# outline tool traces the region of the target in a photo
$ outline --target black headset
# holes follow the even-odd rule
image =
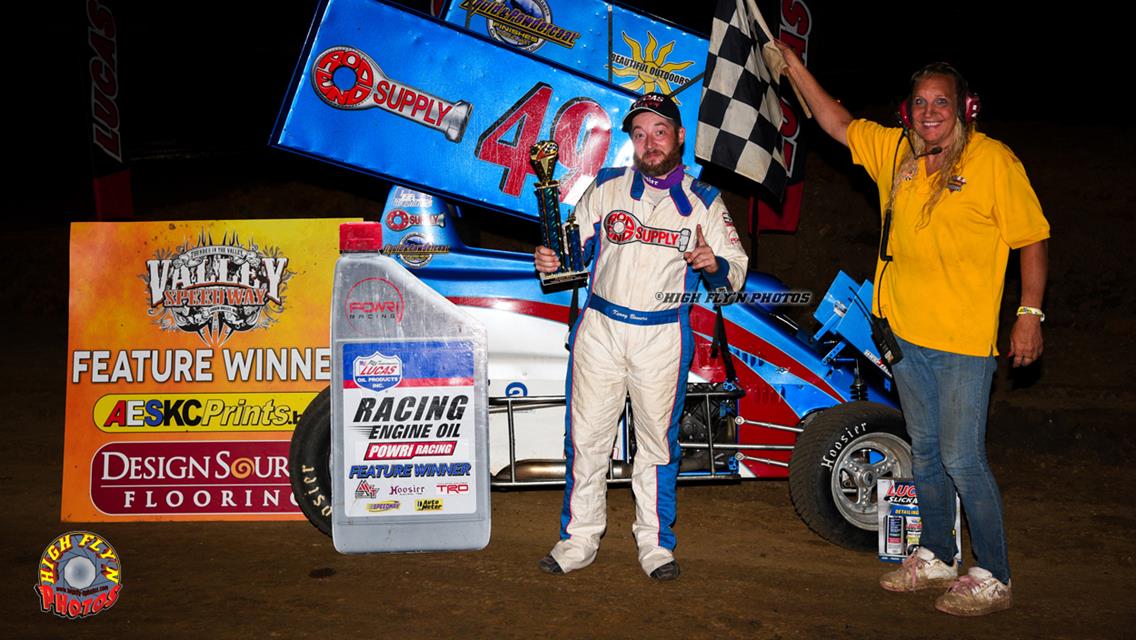
[[[965,125],[969,125],[975,121],[981,109],[981,101],[977,95],[969,92],[968,83],[959,71],[946,62],[936,62],[927,65],[914,73],[911,77],[909,94],[905,100],[900,103],[897,115],[902,125],[908,129],[912,128],[911,115],[913,94],[916,82],[923,77],[929,75],[942,75],[950,77],[954,80],[957,93],[956,103],[958,111],[958,117]]]

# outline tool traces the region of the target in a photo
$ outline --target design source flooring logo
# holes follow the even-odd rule
[[[50,612],[62,618],[77,619],[95,615],[111,607],[116,603],[122,588],[122,571],[120,558],[108,541],[96,534],[84,531],[75,531],[63,534],[51,542],[44,550],[38,566],[38,582],[33,586],[40,598],[40,607],[43,612]]]

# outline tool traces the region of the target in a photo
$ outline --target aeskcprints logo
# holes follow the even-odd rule
[[[146,272],[140,277],[147,283],[148,312],[163,330],[194,332],[209,346],[216,347],[225,343],[234,333],[269,327],[284,310],[284,292],[293,272],[287,270],[289,259],[276,247],[261,248],[253,240],[243,245],[236,234],[226,234],[219,244],[202,231],[195,247],[188,242],[169,251],[159,250],[154,259],[148,260]]]

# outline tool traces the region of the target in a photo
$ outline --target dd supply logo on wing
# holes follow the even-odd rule
[[[68,619],[77,619],[93,616],[111,607],[116,603],[122,588],[122,569],[120,559],[116,551],[107,540],[96,534],[85,531],[72,531],[57,537],[44,550],[37,568],[39,581],[33,586],[39,598],[41,611]]]

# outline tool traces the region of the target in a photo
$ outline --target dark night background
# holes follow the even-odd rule
[[[316,8],[315,0],[288,2],[223,2],[209,0],[191,3],[110,2],[118,24],[119,106],[128,161],[133,170],[138,213],[144,217],[148,191],[174,181],[169,187],[190,189],[193,177],[212,174],[294,178],[366,193],[386,188],[378,181],[267,148],[267,141]],[[809,63],[826,87],[855,113],[885,120],[905,92],[908,75],[928,61],[947,60],[958,66],[984,101],[983,121],[1053,121],[1090,123],[1108,110],[1092,105],[1111,73],[1106,69],[1111,39],[1101,31],[1108,18],[1078,18],[1070,7],[1059,16],[1040,17],[1037,4],[1002,3],[917,5],[913,3],[813,1]],[[16,8],[19,31],[9,72],[9,150],[15,162],[13,207],[20,225],[90,219],[89,86],[87,76],[86,16],[81,3],[46,3]],[[712,3],[659,3],[638,0],[626,3],[706,34],[709,30]],[[834,151],[827,141],[814,146],[821,154]],[[426,9],[425,0],[411,0],[405,4]],[[1057,37],[1054,26],[1075,25]]]

